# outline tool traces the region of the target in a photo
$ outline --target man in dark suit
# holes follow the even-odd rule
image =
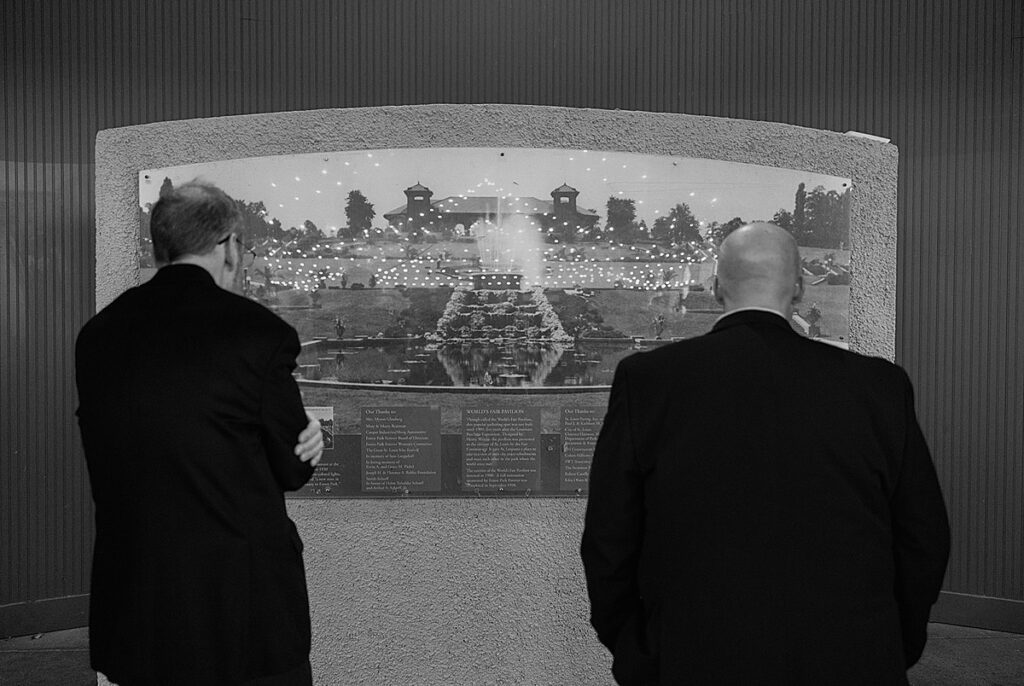
[[[265,308],[230,291],[237,287],[242,255],[236,232],[242,220],[231,198],[213,186],[192,181],[163,196],[152,209],[151,228],[155,256],[161,267],[150,282],[125,292],[86,324],[77,340],[78,415],[95,504],[96,528],[90,613],[90,646],[93,667],[121,686],[140,684],[278,685],[310,684],[310,625],[301,540],[286,512],[283,492],[300,488],[310,477],[323,447],[318,422],[308,422],[292,372],[300,346],[295,330]]]
[[[947,515],[932,461],[917,421],[911,385],[905,371],[885,360],[866,357],[802,337],[790,327],[791,310],[803,293],[799,254],[791,235],[771,224],[754,224],[735,231],[721,245],[715,293],[725,312],[709,334],[629,357],[616,370],[606,416],[595,451],[581,551],[597,636],[614,655],[613,674],[620,684],[905,685],[906,671],[923,653],[928,615],[941,587],[950,546]]]

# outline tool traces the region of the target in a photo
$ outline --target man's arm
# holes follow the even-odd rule
[[[637,573],[643,534],[643,476],[635,457],[630,421],[629,393],[624,363],[617,367],[611,390],[608,409],[596,446],[590,474],[588,499],[581,551],[591,605],[591,621],[601,642],[612,651],[625,623],[640,607]]]
[[[927,624],[931,607],[937,599],[942,585],[950,550],[950,535],[946,509],[930,453],[916,418],[912,385],[901,368],[901,378],[905,386],[905,401],[906,430],[902,466],[890,504],[896,577],[895,592],[901,618],[904,654],[907,669],[919,660],[927,639]]]
[[[292,375],[300,348],[296,332],[290,328],[273,354],[265,374],[261,400],[262,437],[273,474],[281,489],[285,491],[301,488],[312,476],[314,465],[309,461],[303,461],[296,455],[296,441],[302,431],[307,428],[307,416],[303,407],[298,387]]]

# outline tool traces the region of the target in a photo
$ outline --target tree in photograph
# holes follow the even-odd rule
[[[795,196],[795,203],[794,207],[792,227],[791,231],[799,243],[804,236],[806,193],[805,184],[801,182],[798,186]]]
[[[295,247],[301,251],[307,251],[318,243],[325,237],[322,231],[317,227],[315,223],[307,219],[299,229],[290,229],[289,234],[295,242]]]
[[[369,202],[362,192],[358,190],[353,190],[348,193],[345,211],[348,228],[347,235],[351,237],[362,235],[370,230],[372,221],[376,215],[373,204]]]
[[[781,207],[780,209],[776,211],[771,220],[772,223],[779,227],[784,229],[792,234],[794,231],[794,215]]]
[[[656,218],[652,227],[651,234],[652,239],[659,242],[667,243],[671,241],[671,232],[672,228],[667,217],[660,216]]]
[[[268,225],[268,237],[278,240],[283,240],[287,236],[280,221],[275,216]]]
[[[558,221],[553,218],[547,217],[542,217],[540,223],[542,232],[547,243],[570,244],[576,242],[577,232],[580,227],[575,223],[568,220]]]
[[[740,217],[735,217],[722,225],[723,238],[727,237],[734,231],[744,226],[747,222]]]
[[[656,219],[653,228],[652,235],[656,240],[674,243],[695,242],[700,242],[702,238],[699,232],[699,223],[686,203],[679,203],[672,208],[668,215]]]
[[[721,233],[721,224],[716,221],[711,221],[707,226],[704,236],[705,240],[717,245],[721,242],[722,238]]]
[[[806,196],[804,229],[802,237],[798,237],[799,244],[813,247],[838,248],[848,240],[848,191],[842,194],[833,190],[826,191],[823,186],[817,186]]]
[[[636,232],[636,209],[634,200],[627,198],[617,198],[611,195],[608,199],[606,206],[607,226],[615,239],[621,242],[632,241]]]
[[[268,238],[280,238],[282,233],[280,221],[273,219],[269,224],[267,218],[269,213],[262,201],[250,202],[239,199],[234,199],[235,204],[242,216],[242,222],[241,235],[243,242],[249,245],[255,245]]]
[[[303,224],[303,236],[309,238],[321,239],[324,238],[324,234],[312,221],[307,219]]]
[[[723,240],[730,234],[747,223],[740,217],[735,217],[724,223],[713,222],[706,238],[716,245],[720,245]]]
[[[268,265],[264,265],[263,267],[257,269],[256,274],[264,280],[267,293],[273,293],[275,289],[273,283],[274,273],[272,268]]]
[[[165,177],[161,186],[159,193],[159,198],[163,198],[167,196],[173,189],[173,185],[169,177]]]

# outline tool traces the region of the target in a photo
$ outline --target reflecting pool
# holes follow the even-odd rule
[[[304,345],[297,373],[304,379],[389,385],[451,387],[527,387],[610,386],[618,361],[629,355],[671,341],[646,341],[639,343],[631,339],[617,339],[564,344],[513,342],[470,342],[434,344],[416,338],[405,341],[368,339],[361,341],[322,340]]]

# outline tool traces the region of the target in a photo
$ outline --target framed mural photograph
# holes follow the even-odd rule
[[[216,184],[234,198],[243,219],[239,232],[249,257],[241,293],[271,309],[298,331],[302,347],[295,373],[305,401],[331,424],[330,445],[314,480],[295,497],[531,495],[581,495],[615,367],[626,356],[706,333],[722,313],[713,292],[718,246],[731,231],[752,221],[770,221],[793,233],[801,249],[806,295],[790,322],[798,334],[846,347],[849,329],[850,261],[850,179],[789,169],[704,159],[595,150],[470,147],[359,150],[244,158],[139,171],[139,258],[143,282],[155,271],[148,228],[148,212],[166,189],[197,178]],[[698,399],[701,389],[680,389]]]

